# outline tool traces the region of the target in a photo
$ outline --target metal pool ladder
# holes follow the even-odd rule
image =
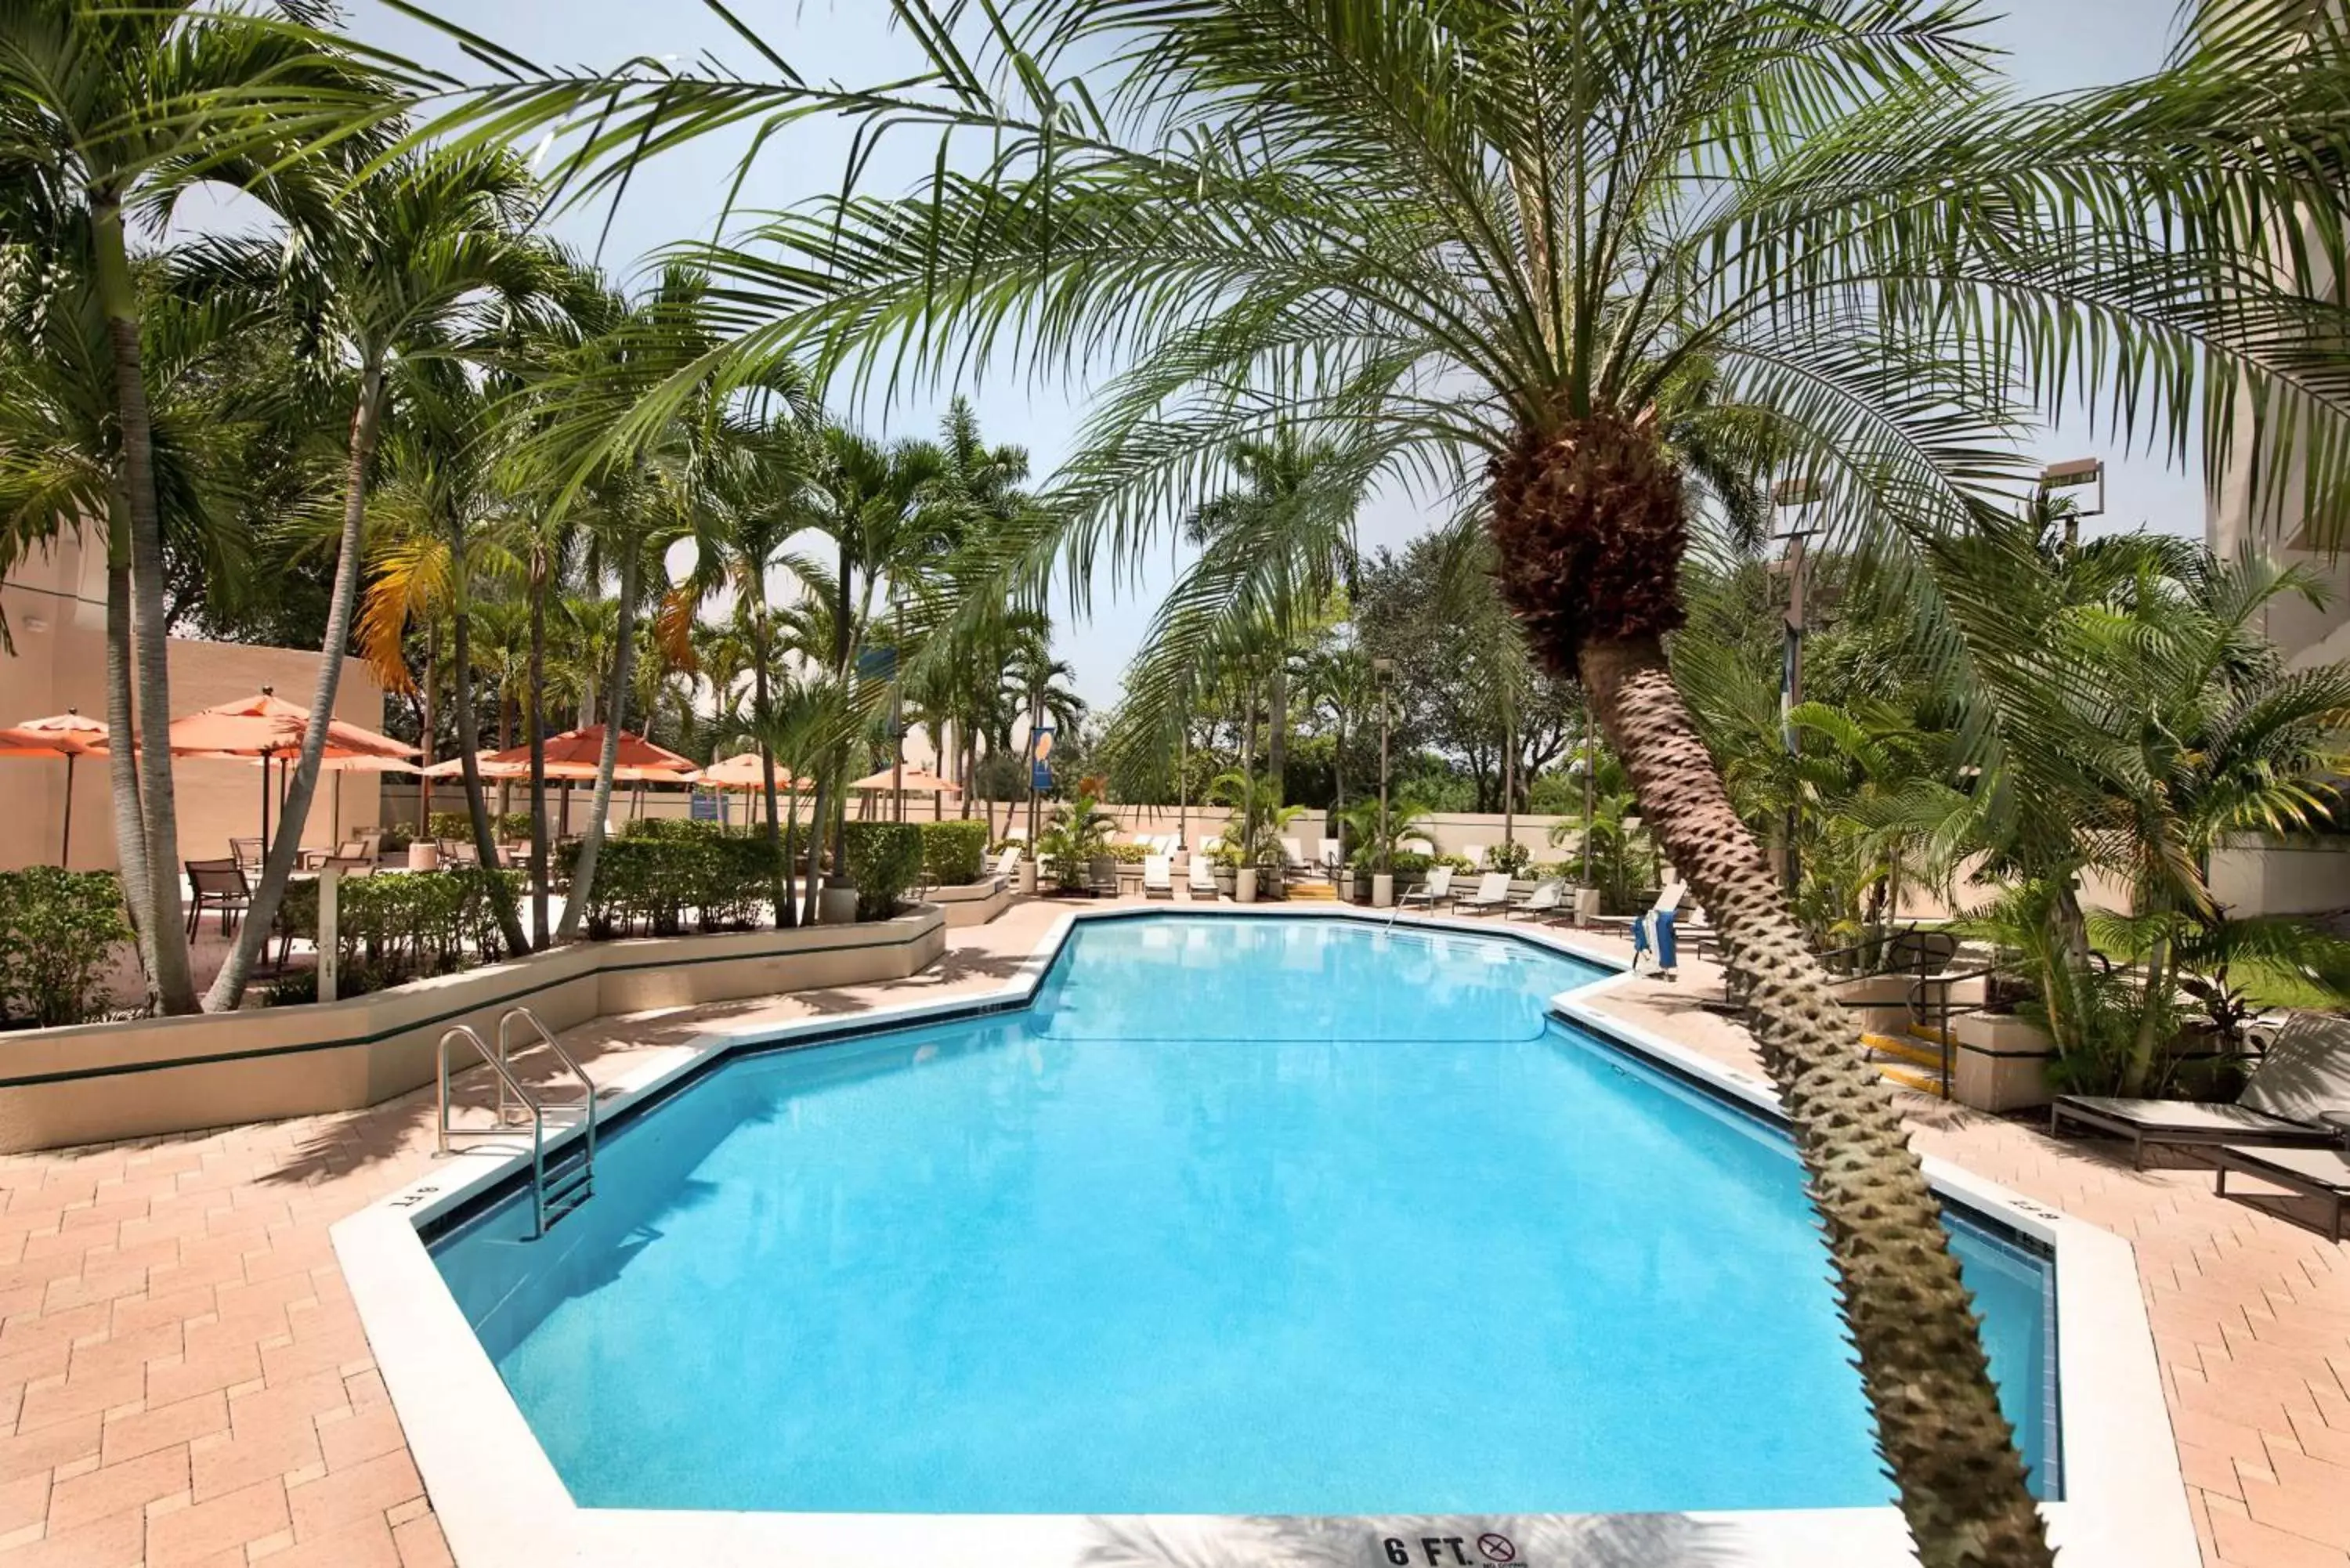
[[[515,1006],[500,1018],[494,1053],[471,1026],[459,1024],[443,1033],[438,1050],[438,1150],[446,1155],[452,1137],[494,1136],[510,1127],[510,1106],[516,1105],[529,1116],[532,1144],[532,1190],[535,1240],[592,1197],[597,1131],[596,1087],[578,1063],[527,1007]],[[539,1043],[551,1049],[582,1089],[583,1137],[559,1148],[550,1167],[546,1147],[546,1108],[520,1081],[512,1070],[511,1032],[517,1018],[528,1025]],[[488,1130],[451,1127],[450,1045],[462,1038],[494,1073],[498,1085],[496,1125]],[[522,1048],[526,1052],[535,1042],[525,1041]]]

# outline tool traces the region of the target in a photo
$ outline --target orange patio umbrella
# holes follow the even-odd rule
[[[82,755],[107,756],[108,725],[102,721],[80,715],[77,709],[68,708],[65,713],[26,721],[17,726],[0,732],[0,754],[17,757],[49,758],[62,755],[66,763],[66,784],[59,867],[68,867],[75,763]]]
[[[920,768],[905,768],[900,774],[895,774],[889,770],[883,770],[854,782],[846,787],[852,791],[869,792],[889,792],[898,789],[907,793],[962,794],[961,785]]]
[[[597,777],[607,727],[598,723],[545,738],[546,777],[562,782],[564,788],[560,819],[563,832],[568,830],[568,791],[573,782],[592,781]],[[689,783],[698,776],[697,765],[690,759],[651,742],[641,735],[623,730],[620,733],[614,777],[617,782]],[[481,754],[482,770],[490,776],[528,776],[531,747],[526,743],[500,752]]]
[[[764,774],[759,753],[754,751],[722,760],[701,771],[697,783],[723,790],[755,791],[764,789]],[[775,768],[775,784],[778,789],[795,794],[807,785],[807,782],[797,779],[779,763]],[[722,801],[722,824],[725,818]]]
[[[170,746],[174,756],[234,760],[257,759],[263,763],[262,844],[265,856],[269,848],[272,763],[282,764],[299,752],[310,711],[276,697],[272,687],[264,687],[257,695],[211,707],[172,722],[170,730]],[[417,748],[347,721],[329,719],[324,757],[330,763],[362,757],[400,761],[415,754]]]

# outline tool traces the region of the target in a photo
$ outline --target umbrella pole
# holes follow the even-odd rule
[[[59,866],[60,869],[69,869],[70,839],[75,761],[75,757],[69,753],[66,759],[66,791],[64,803],[63,826]]]
[[[262,807],[261,828],[261,846],[262,857],[265,863],[269,852],[271,830],[271,774],[273,759],[269,753],[264,752],[263,756],[261,804]]]

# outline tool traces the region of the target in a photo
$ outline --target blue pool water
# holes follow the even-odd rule
[[[1157,917],[1081,925],[1033,1007],[733,1061],[615,1132],[600,1154],[597,1198],[540,1241],[527,1241],[528,1205],[509,1201],[438,1240],[436,1262],[576,1500],[585,1506],[823,1511],[1278,1513],[1582,1511],[1847,1506],[1889,1501],[1831,1296],[1825,1255],[1786,1138],[1544,1012],[1544,1000],[1601,971],[1521,942],[1327,920]],[[2006,1401],[2041,1475],[2048,1391],[2045,1264],[1970,1226],[1953,1226]]]

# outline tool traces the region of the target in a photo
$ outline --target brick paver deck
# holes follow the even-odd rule
[[[328,1241],[331,1223],[421,1173],[431,1159],[432,1103],[422,1092],[361,1112],[0,1159],[0,1566],[424,1568],[451,1561]],[[1914,1098],[1920,1146],[2135,1241],[2203,1554],[2210,1568],[2350,1568],[2350,1248],[2213,1194],[2208,1170],[2134,1172],[2096,1144],[2054,1144],[2027,1127]],[[947,995],[999,985],[1058,911],[1031,903],[983,928],[955,932],[941,963],[910,981],[598,1022],[566,1037],[594,1062],[642,1061],[710,1026],[854,1012],[885,997]],[[1753,1064],[1743,1032],[1696,1004],[1714,978],[1692,964],[1679,986],[1651,982],[1609,1004],[1630,1020],[1741,1066]]]

